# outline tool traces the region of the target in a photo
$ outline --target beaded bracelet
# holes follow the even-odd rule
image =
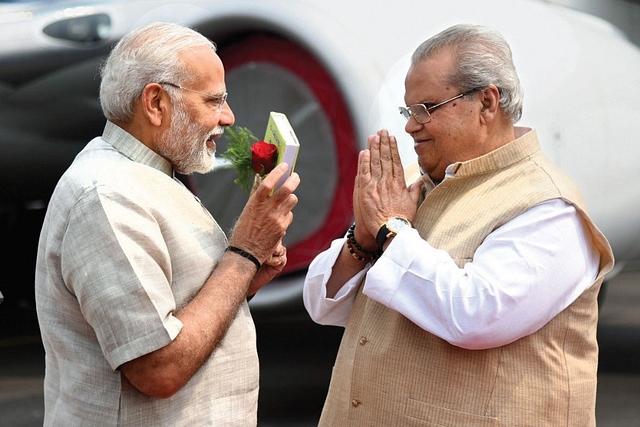
[[[352,240],[347,240],[347,246],[352,257],[357,260],[362,261],[368,261],[366,262],[373,260],[374,258],[375,257],[371,256],[367,258],[360,255],[355,252],[353,245],[351,241]]]
[[[348,242],[353,245],[356,249],[366,255],[368,255],[373,259],[378,258],[381,254],[381,249],[379,248],[373,251],[364,249],[358,243],[355,238],[355,234],[354,232],[356,224],[354,223],[349,229],[347,234]]]

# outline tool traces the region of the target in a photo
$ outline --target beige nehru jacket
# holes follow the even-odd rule
[[[537,332],[502,347],[484,350],[466,350],[452,345],[420,328],[398,313],[378,303],[359,292],[341,344],[320,426],[438,426],[511,427],[515,426],[586,427],[595,426],[595,404],[598,351],[596,339],[597,313],[597,295],[604,276],[613,267],[613,255],[606,239],[589,218],[579,190],[540,150],[536,134],[532,131],[498,150],[476,159],[455,165],[455,176],[434,188],[428,181],[428,194],[418,210],[415,225],[422,237],[435,247],[446,250],[460,267],[473,259],[475,251],[489,233],[535,205],[550,199],[561,198],[574,205],[584,220],[601,255],[600,269],[597,279],[577,300]]]

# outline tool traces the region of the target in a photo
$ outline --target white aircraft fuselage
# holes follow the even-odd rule
[[[286,112],[302,143],[297,169],[301,176],[300,199],[288,244],[303,255],[292,255],[291,271],[304,269],[315,254],[328,246],[330,240],[343,234],[351,222],[350,201],[357,151],[365,146],[367,137],[384,126],[399,138],[404,163],[416,161],[411,137],[407,135],[397,107],[404,104],[404,79],[410,55],[421,42],[452,24],[466,22],[490,25],[501,31],[510,44],[525,93],[523,116],[518,125],[536,128],[544,151],[581,187],[592,217],[611,242],[619,267],[640,257],[640,185],[640,169],[636,163],[640,156],[640,49],[607,22],[576,11],[533,0],[438,1],[400,0],[394,2],[287,0],[170,0],[84,1],[0,5],[0,153],[0,200],[46,200],[56,179],[86,142],[101,132],[104,122],[97,99],[98,65],[118,39],[132,28],[154,21],[175,21],[195,28],[217,43],[226,68],[230,105],[236,116],[236,125],[251,127],[259,138],[270,110]],[[228,170],[186,179],[217,217],[230,223],[244,202],[241,192],[219,184],[231,180]],[[222,197],[236,209],[228,214],[216,212],[215,201]]]

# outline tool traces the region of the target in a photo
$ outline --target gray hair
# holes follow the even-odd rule
[[[411,59],[411,64],[415,65],[426,59],[433,54],[446,50],[452,53],[454,58],[454,68],[448,77],[446,83],[457,87],[463,92],[478,88],[484,88],[490,84],[497,86],[500,91],[500,106],[505,114],[515,123],[520,119],[522,114],[523,92],[513,61],[511,49],[502,35],[493,28],[478,25],[466,24],[461,24],[450,27],[422,43],[414,52]]]
[[[179,58],[183,51],[198,47],[209,46],[215,51],[215,44],[199,33],[189,28],[177,24],[159,22],[140,27],[126,34],[113,49],[101,69],[100,101],[104,115],[109,120],[118,120],[130,122],[133,116],[133,109],[145,86],[151,83],[169,82],[181,85],[190,81],[190,71]],[[180,91],[174,91],[174,100],[180,103],[181,97]]]

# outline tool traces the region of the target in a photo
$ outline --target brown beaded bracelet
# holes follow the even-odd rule
[[[375,258],[372,256],[366,258],[356,253],[352,244],[351,240],[347,240],[347,246],[352,257],[360,261],[367,261],[367,262],[372,260]]]

